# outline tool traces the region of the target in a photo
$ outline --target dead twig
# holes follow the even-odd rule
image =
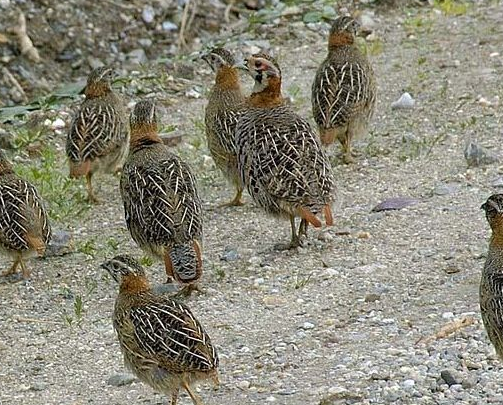
[[[18,20],[18,26],[11,28],[10,31],[16,35],[18,39],[21,54],[26,56],[27,58],[36,63],[39,63],[41,59],[37,49],[36,49],[27,33],[26,24],[26,19],[24,13],[21,11]]]
[[[459,319],[457,319],[446,324],[436,333],[432,336],[422,337],[416,342],[416,345],[421,344],[429,344],[434,341],[445,338],[463,328],[471,325],[475,322],[474,318],[470,316],[466,316]]]
[[[224,19],[226,23],[229,23],[230,21],[230,13],[232,9],[235,4],[236,0],[230,0],[228,4],[225,9],[224,15]]]
[[[3,75],[21,95],[22,96],[24,101],[28,101],[28,99],[24,90],[17,80],[6,67],[2,67],[2,73]]]

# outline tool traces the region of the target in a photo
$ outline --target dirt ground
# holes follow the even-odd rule
[[[194,168],[204,202],[205,216],[203,293],[186,301],[212,338],[219,351],[221,384],[218,392],[203,384],[199,390],[206,404],[449,404],[464,405],[503,403],[500,366],[481,323],[478,304],[478,284],[485,257],[489,232],[480,204],[503,185],[503,168],[499,163],[469,169],[462,152],[469,139],[485,147],[502,161],[501,140],[503,53],[501,46],[503,10],[498,2],[474,2],[459,16],[426,7],[394,11],[377,10],[373,17],[378,41],[366,43],[379,85],[378,105],[369,135],[357,143],[357,164],[342,166],[337,147],[330,150],[337,179],[336,226],[311,233],[308,245],[287,253],[273,250],[274,244],[289,239],[289,223],[265,216],[246,196],[246,206],[229,209],[215,208],[233,193],[211,161],[201,128],[206,92],[212,83],[212,73],[200,60],[193,59],[194,78],[182,81],[179,93],[142,92],[160,98],[163,126],[173,125],[186,139],[175,149]],[[121,253],[143,256],[126,232],[117,177],[103,175],[97,178],[98,193],[105,202],[54,226],[72,231],[77,249],[73,254],[28,262],[34,273],[30,282],[0,283],[0,404],[166,404],[167,399],[138,381],[128,381],[110,318],[118,286],[98,268],[105,258]],[[265,26],[243,38],[230,37],[228,48],[246,51],[253,36],[268,41],[279,58],[284,77],[283,89],[301,115],[311,120],[310,86],[316,67],[325,55],[325,32],[298,22],[271,29]],[[380,201],[397,196],[414,197],[419,203],[400,211],[370,212]],[[391,103],[407,90],[417,102],[411,110],[391,110]],[[48,138],[62,161],[65,135],[63,131]],[[160,262],[147,268],[152,282],[160,283],[165,279]],[[68,126],[73,103],[48,113],[52,119],[60,115]],[[435,336],[447,326],[463,321],[468,325],[452,333]],[[130,102],[140,98],[125,92]],[[185,395],[179,403],[192,403]],[[125,383],[119,387],[110,377]]]

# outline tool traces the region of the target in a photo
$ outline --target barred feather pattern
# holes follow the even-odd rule
[[[149,290],[133,295],[121,294],[116,301],[114,316],[114,327],[117,333],[126,366],[136,374],[140,379],[159,391],[168,393],[176,388],[183,373],[187,373],[189,382],[200,379],[215,373],[219,362],[218,356],[215,348],[212,344],[210,338],[199,322],[185,305],[173,300],[154,295]]]
[[[355,120],[361,121],[361,132],[365,131],[374,111],[376,98],[376,85],[372,68],[366,59],[354,45],[340,47],[330,52],[317,71],[312,87],[312,106],[314,118],[319,127],[325,129],[343,127]]]
[[[12,173],[0,175],[0,245],[5,251],[13,253],[22,253],[27,254],[34,250],[39,249],[38,253],[42,254],[51,236],[51,228],[49,224],[47,212],[39,195],[34,186]],[[30,240],[39,239],[44,246],[31,246]]]
[[[111,93],[101,98],[86,99],[73,120],[67,139],[66,148],[67,156],[72,164],[78,165],[91,160],[91,171],[98,171],[111,172],[121,166],[128,153],[129,143],[129,127],[126,120],[126,112],[118,95]]]
[[[244,105],[244,97],[240,90],[235,89],[229,90],[224,90],[214,87],[210,94],[208,104],[205,111],[205,124],[208,147],[216,165],[231,183],[236,185],[240,184],[240,178],[237,166],[237,161],[235,141],[235,129],[239,116],[243,109]]]
[[[141,149],[132,151],[124,165],[120,183],[125,212],[126,223],[132,237],[139,246],[148,253],[163,260],[165,248],[180,245],[192,245],[194,240],[202,241],[202,207],[196,186],[196,182],[188,165],[161,144],[154,143],[149,145],[144,145]],[[187,268],[196,269],[195,263],[186,263],[180,270]]]
[[[289,106],[281,105],[270,109],[251,107],[241,116],[236,129],[236,141],[240,174],[242,179],[254,201],[269,213],[278,216],[298,216],[298,209],[304,207],[316,214],[333,201],[335,188],[335,184],[330,163],[321,147],[318,137],[308,123],[291,110]]]
[[[481,316],[490,341],[494,346],[499,357],[503,360],[503,248],[490,246],[488,256],[482,274],[479,293],[480,295],[480,302]]]

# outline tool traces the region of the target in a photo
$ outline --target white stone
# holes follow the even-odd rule
[[[403,93],[399,99],[391,104],[391,108],[394,109],[411,109],[415,106],[415,101],[412,97],[408,92],[404,93]]]
[[[404,380],[403,383],[404,388],[410,388],[414,387],[415,383],[415,381],[411,379],[406,379],[408,380]]]
[[[142,18],[145,23],[149,24],[153,22],[154,20],[155,15],[155,11],[153,7],[149,5],[146,5],[143,10],[142,13]]]
[[[57,118],[56,120],[51,123],[51,127],[53,130],[58,129],[64,128],[66,125],[65,121],[60,118]]]
[[[442,314],[442,318],[445,319],[452,319],[454,316],[453,312],[446,312]]]
[[[315,327],[315,325],[313,323],[309,322],[305,322],[302,326],[303,329],[305,330],[314,329]]]

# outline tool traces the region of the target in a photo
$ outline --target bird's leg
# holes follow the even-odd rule
[[[173,390],[171,396],[171,400],[170,405],[176,405],[178,397],[179,392],[179,388],[177,388]]]
[[[183,386],[188,393],[192,400],[194,404],[195,405],[204,405],[201,399],[196,393],[192,391],[192,389],[188,383],[184,380],[182,384],[183,384]]]
[[[240,206],[244,205],[244,204],[241,199],[242,197],[243,188],[239,186],[239,187],[236,188],[236,192],[235,196],[231,201],[220,205],[219,207],[225,207]]]
[[[96,204],[100,202],[99,201],[95,195],[94,192],[91,179],[92,179],[92,173],[90,172],[89,171],[86,175],[86,183],[88,195],[88,200],[92,203]]]
[[[343,157],[343,161],[345,164],[349,164],[354,162],[354,159],[352,155],[351,148],[351,139],[350,137],[347,133],[346,135],[341,143],[342,143]]]
[[[202,293],[204,292],[201,288],[199,284],[200,283],[191,283],[182,288],[179,292],[174,295],[176,297],[190,297],[193,291],[199,291],[197,292]]]
[[[300,246],[301,245],[299,237],[297,233],[297,231],[295,223],[295,218],[294,216],[290,216],[291,231],[292,233],[291,242],[288,244],[283,244],[283,243],[275,245],[275,249],[278,250],[286,250],[293,249]]]
[[[15,274],[17,268],[21,261],[21,257],[19,254],[16,258],[16,259],[13,264],[9,269],[2,272],[2,276],[8,276],[14,274]]]
[[[21,256],[20,259],[20,267],[21,265],[23,279],[25,280],[29,279],[31,275],[30,271],[27,267],[22,258]]]
[[[299,237],[302,236],[308,237],[307,236],[308,223],[305,219],[301,219],[301,221],[299,227],[298,233]]]

